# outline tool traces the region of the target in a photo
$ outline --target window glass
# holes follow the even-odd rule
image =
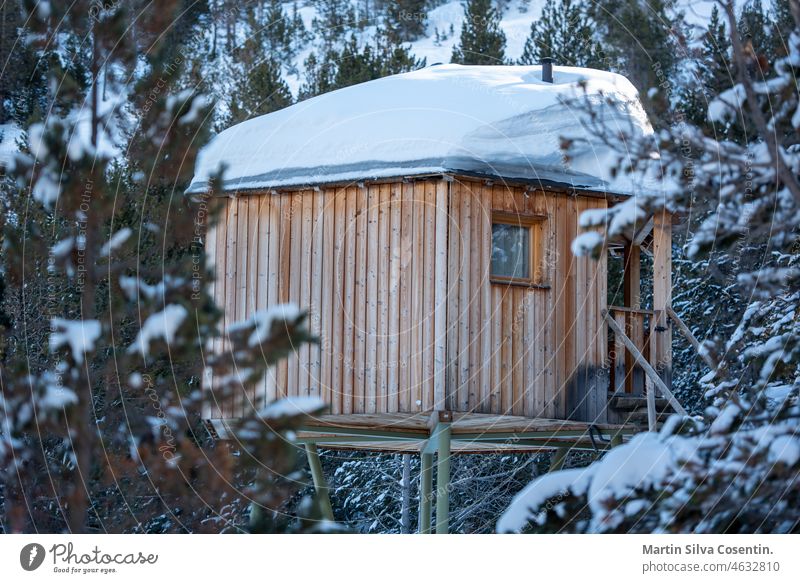
[[[492,241],[491,276],[531,280],[530,265],[530,237],[531,229],[527,226],[523,226],[499,223],[492,223]]]

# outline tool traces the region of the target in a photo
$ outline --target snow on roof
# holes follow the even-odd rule
[[[593,138],[580,122],[586,118],[584,97],[605,108],[604,121],[611,130],[646,134],[652,132],[633,85],[621,75],[589,69],[554,66],[554,84],[541,81],[541,66],[468,66],[437,65],[356,85],[312,98],[276,112],[245,121],[220,133],[201,151],[189,193],[206,190],[209,178],[224,163],[224,189],[229,190],[289,187],[436,173],[464,173],[562,184],[585,189],[632,194],[640,187],[626,178],[612,178],[609,171],[618,156],[597,140],[577,147],[567,163],[560,148],[562,138]],[[621,106],[601,105],[608,96]],[[585,81],[586,94],[580,86]]]

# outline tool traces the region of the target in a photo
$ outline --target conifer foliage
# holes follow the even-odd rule
[[[602,41],[605,68],[625,74],[641,92],[646,93],[650,88],[659,86],[664,77],[671,78],[677,63],[685,53],[682,43],[680,13],[676,8],[675,0],[609,0],[602,2],[588,2],[587,10]]]
[[[500,13],[490,0],[468,0],[465,5],[465,17],[462,27],[459,41],[453,50],[451,61],[455,63],[470,65],[503,65],[506,59],[505,54],[506,38],[500,27]]]
[[[198,357],[219,335],[219,311],[208,294],[212,276],[204,268],[203,239],[217,215],[218,198],[205,196],[190,198],[181,194],[193,174],[197,145],[207,139],[204,125],[213,104],[206,95],[180,87],[184,55],[170,31],[181,2],[125,2],[98,10],[95,2],[78,0],[72,3],[30,3],[31,48],[42,57],[50,46],[58,56],[48,68],[47,115],[26,126],[27,149],[15,154],[3,170],[1,227],[6,298],[16,309],[7,311],[0,352],[0,524],[4,531],[87,532],[167,532],[247,529],[247,501],[271,519],[251,526],[271,530],[291,528],[274,513],[297,488],[284,478],[296,470],[296,451],[285,435],[308,413],[320,412],[320,403],[306,402],[277,414],[264,404],[244,415],[237,445],[213,443],[200,419],[203,405],[199,379],[212,372],[218,399],[225,404],[261,377],[267,367],[309,338],[303,311],[284,307],[225,330],[232,351],[205,360]],[[85,85],[58,49],[72,37],[89,47]],[[36,335],[22,344],[11,335],[26,328]],[[140,55],[145,55],[147,72],[133,78]]]
[[[601,52],[595,33],[593,24],[588,16],[585,4],[580,0],[547,0],[542,10],[541,18],[534,20],[519,63],[525,65],[539,64],[543,58],[553,58],[556,63],[561,65],[601,68]]]
[[[667,209],[675,214],[673,307],[698,336],[714,370],[677,334],[673,334],[673,387],[683,404],[700,418],[674,420],[658,435],[648,435],[593,464],[573,453],[567,462],[581,475],[555,473],[525,489],[513,531],[797,530],[797,396],[800,335],[798,328],[798,122],[796,0],[746,0],[713,11],[708,22],[689,28],[677,0],[463,0],[463,26],[442,19],[461,7],[436,0],[100,1],[7,0],[0,5],[0,531],[83,532],[281,531],[318,529],[318,514],[297,447],[286,437],[320,404],[306,399],[277,407],[258,402],[234,427],[238,440],[215,441],[202,421],[201,386],[213,377],[215,398],[225,406],[296,345],[309,340],[304,312],[284,305],[224,327],[211,295],[203,248],[209,229],[221,218],[219,197],[183,195],[199,148],[218,130],[319,94],[425,65],[416,49],[436,61],[484,65],[533,64],[552,56],[558,65],[590,66],[627,75],[640,90],[656,132],[642,141],[604,130],[598,103],[575,102],[574,114],[626,155],[612,173],[640,172],[655,159],[667,179],[662,197],[639,196],[583,223],[623,237],[634,219]],[[363,533],[413,529],[399,518],[415,495],[398,456],[324,455],[337,518]],[[454,462],[452,527],[464,533],[491,530],[501,510],[547,457],[520,455],[457,458]],[[603,470],[620,465],[642,469],[636,485],[622,484],[599,504]],[[662,462],[663,481],[641,459],[641,451]],[[507,45],[504,30],[530,37]],[[559,494],[544,500],[551,485]]]
[[[426,61],[415,59],[406,46],[393,43],[390,37],[381,30],[377,30],[374,43],[360,45],[356,36],[352,34],[340,49],[333,48],[324,53],[321,62],[315,53],[310,54],[305,63],[306,74],[304,84],[300,87],[299,98],[303,99],[345,87],[390,75],[414,70],[424,66]]]
[[[255,12],[251,10],[248,19],[248,28],[249,34],[242,47],[236,51],[236,74],[230,104],[230,115],[225,125],[231,125],[253,117],[281,109],[292,103],[292,95],[281,74],[280,56],[290,49],[291,43],[287,34],[286,19],[280,4],[272,7],[268,14],[268,19],[263,26],[257,19]]]
[[[386,10],[385,28],[391,40],[398,43],[416,40],[424,34],[426,27],[428,2],[424,0],[396,0],[388,3]]]
[[[707,116],[708,103],[725,88],[734,74],[732,67],[730,51],[731,45],[726,26],[720,15],[718,8],[714,5],[707,28],[702,37],[702,42],[696,62],[696,73],[692,83],[685,86],[679,100],[678,108],[685,113],[694,124],[701,126],[710,125]],[[724,129],[718,126],[717,131]]]
[[[686,245],[689,259],[699,261],[715,250],[734,258],[745,247],[763,248],[760,261],[740,264],[735,283],[747,303],[736,328],[724,338],[706,341],[702,348],[714,366],[699,382],[705,390],[703,415],[692,418],[673,416],[659,433],[641,434],[586,468],[558,472],[535,481],[521,492],[498,525],[499,530],[529,531],[636,532],[797,532],[800,528],[800,438],[797,432],[800,353],[798,234],[800,224],[800,158],[796,146],[800,123],[800,96],[796,80],[800,70],[800,5],[792,3],[796,21],[787,56],[774,61],[768,81],[738,29],[732,1],[724,7],[736,74],[730,86],[712,99],[707,111],[710,122],[729,124],[746,137],[739,141],[716,139],[692,124],[675,124],[644,139],[603,129],[601,107],[584,102],[587,125],[622,152],[618,171],[640,178],[657,171],[661,188],[610,208],[608,213],[583,214],[582,226],[604,228],[608,239],[631,231],[639,221],[664,210],[687,217],[697,203],[704,219]],[[585,521],[580,512],[587,506],[592,516]],[[605,243],[595,240],[587,248],[596,250]],[[625,107],[610,101],[606,106]]]

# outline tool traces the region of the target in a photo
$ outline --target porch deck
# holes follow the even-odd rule
[[[337,415],[323,415],[309,420],[298,433],[296,440],[298,444],[314,443],[329,449],[352,449],[391,452],[414,453],[424,452],[439,426],[444,423],[449,427],[451,454],[506,452],[533,452],[564,448],[593,451],[604,450],[613,442],[618,443],[636,432],[636,427],[620,424],[598,424],[576,421],[504,415],[442,411],[419,413],[392,413]],[[220,437],[232,436],[228,424],[223,420],[214,420],[214,429]]]

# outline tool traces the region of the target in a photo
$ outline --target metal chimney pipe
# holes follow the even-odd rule
[[[554,59],[550,57],[546,57],[541,59],[542,73],[542,82],[553,83],[553,65]]]

